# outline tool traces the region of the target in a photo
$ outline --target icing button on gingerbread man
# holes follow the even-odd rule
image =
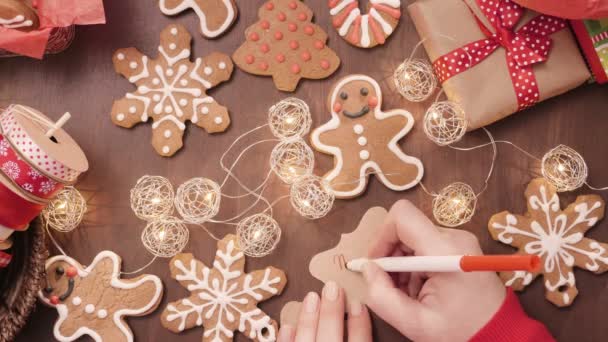
[[[45,304],[55,307],[60,315],[53,329],[55,338],[60,341],[73,341],[85,335],[92,337],[96,341],[129,342],[133,341],[133,334],[124,320],[126,316],[141,316],[149,314],[157,308],[162,297],[163,288],[160,279],[153,275],[144,275],[131,279],[119,279],[121,258],[111,251],[103,251],[97,255],[89,267],[84,267],[75,260],[66,256],[55,256],[46,261],[46,286],[38,295]]]
[[[338,198],[352,198],[364,193],[370,173],[376,174],[382,183],[392,190],[399,191],[408,189],[419,183],[423,174],[423,166],[419,159],[406,155],[396,143],[412,129],[414,122],[412,115],[407,111],[398,109],[385,112],[381,110],[382,93],[377,82],[366,75],[352,75],[338,81],[329,98],[329,108],[331,108],[331,120],[313,131],[311,138],[313,147],[321,152],[334,155],[334,168],[324,176]]]

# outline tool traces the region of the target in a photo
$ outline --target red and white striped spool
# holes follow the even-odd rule
[[[45,135],[55,123],[38,111],[29,107],[21,105],[11,105],[0,114],[0,131],[4,141],[9,143],[10,152],[14,153],[15,162],[19,161],[23,167],[29,166],[32,170],[36,170],[41,175],[57,183],[58,188],[75,182],[80,174],[88,169],[88,162],[84,153],[75,141],[61,128],[57,129],[50,138]],[[0,240],[4,240],[14,230],[22,230],[26,229],[30,221],[35,218],[52,198],[52,194],[47,195],[40,191],[30,191],[24,185],[23,179],[12,177],[16,175],[0,168]]]

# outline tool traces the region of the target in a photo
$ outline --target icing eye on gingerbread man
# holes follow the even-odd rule
[[[373,109],[377,107],[379,101],[373,88],[373,85],[362,82],[362,84],[353,85],[349,84],[346,85],[339,90],[338,95],[332,107],[334,112],[337,114],[342,114],[349,118],[357,118],[369,113]]]

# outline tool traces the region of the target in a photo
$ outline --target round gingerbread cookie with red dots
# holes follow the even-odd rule
[[[249,73],[264,76],[272,76],[277,89],[290,92],[295,90],[301,78],[316,79],[327,78],[336,71],[340,64],[340,60],[336,53],[327,46],[327,34],[318,26],[312,23],[313,15],[311,9],[298,0],[270,0],[263,4],[258,13],[259,20],[245,31],[246,41],[233,53],[233,59],[239,68]]]

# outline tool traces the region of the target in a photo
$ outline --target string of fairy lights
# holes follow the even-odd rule
[[[273,216],[273,205],[288,197],[292,208],[304,218],[319,219],[327,215],[333,207],[335,198],[331,186],[322,178],[313,174],[315,160],[313,151],[303,138],[311,131],[312,119],[308,105],[298,98],[287,98],[270,107],[268,113],[268,122],[237,137],[220,159],[220,165],[227,175],[221,183],[202,177],[193,178],[180,185],[175,192],[170,181],[164,177],[147,175],[140,178],[130,192],[130,204],[135,215],[147,223],[141,234],[141,243],[154,257],[146,267],[156,259],[172,257],[184,249],[189,240],[190,232],[188,226],[200,227],[214,239],[219,240],[205,225],[210,224],[234,225],[239,246],[247,256],[262,257],[273,252],[281,239],[281,228]],[[497,143],[510,144],[526,155],[540,162],[541,174],[561,192],[575,190],[585,185],[594,190],[608,190],[608,187],[596,188],[588,184],[588,167],[583,157],[572,148],[562,145],[551,149],[540,159],[509,141],[495,140],[490,132],[484,128],[490,142],[472,147],[458,147],[453,145],[462,140],[467,131],[466,113],[457,102],[446,100],[440,101],[441,90],[425,113],[422,125],[425,135],[438,146],[446,146],[455,150],[468,151],[492,146],[494,155],[483,188],[477,193],[465,182],[454,182],[437,192],[429,191],[421,182],[421,188],[432,197],[433,215],[440,225],[456,227],[469,222],[475,213],[479,196],[486,190],[494,169],[497,153]],[[429,98],[436,90],[438,82],[429,61],[410,57],[402,62],[392,75],[398,92],[409,101],[420,102]],[[79,226],[87,209],[83,196],[73,187],[65,187],[40,215],[46,226],[61,232],[68,232]],[[276,143],[269,157],[269,172],[262,182],[254,187],[247,186],[233,172],[244,155],[254,147],[267,142]],[[275,138],[258,140],[242,149],[228,168],[225,163],[226,157],[243,138],[267,127]],[[232,218],[218,219],[223,200],[253,198],[250,205]],[[263,194],[273,173],[289,188],[289,193],[270,202]],[[230,179],[246,192],[240,195],[227,194],[222,190]],[[251,212],[262,203],[262,210]]]

